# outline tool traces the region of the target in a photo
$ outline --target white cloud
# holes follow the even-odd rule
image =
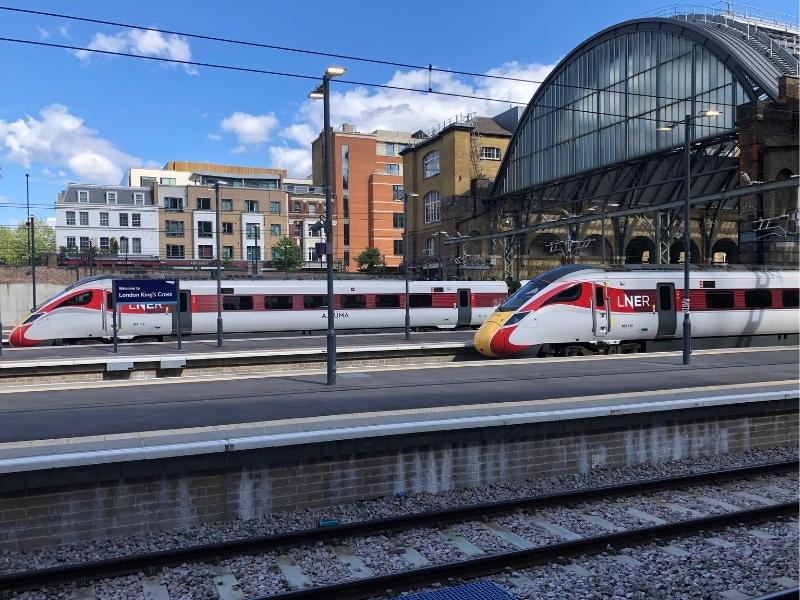
[[[220,127],[223,131],[235,134],[238,142],[241,146],[259,144],[266,142],[270,137],[271,132],[278,124],[278,120],[272,113],[263,115],[254,115],[247,113],[238,111],[222,120]]]
[[[222,139],[222,136],[218,134],[214,133],[208,133],[207,135],[208,139],[212,140],[213,141],[218,141]]]
[[[310,146],[314,139],[318,136],[320,130],[316,129],[307,123],[296,123],[284,128],[281,132],[281,137],[299,144],[302,146]]]
[[[183,37],[172,34],[165,35],[158,31],[131,29],[112,36],[99,32],[94,34],[87,48],[111,52],[121,52],[186,61],[191,61],[191,51],[188,41]],[[73,53],[82,60],[88,60],[93,53],[83,50],[78,50]],[[192,65],[183,65],[185,72],[193,75],[197,75],[197,71]]]
[[[52,104],[41,110],[39,118],[29,115],[14,121],[0,120],[0,150],[5,150],[5,158],[29,169],[33,163],[46,163],[51,168],[59,168],[59,176],[65,176],[67,168],[83,182],[91,183],[116,184],[121,178],[125,168],[142,164],[141,160],[118,149],[112,143],[98,135],[97,131],[87,127],[82,119],[70,113],[68,107],[58,104]]]
[[[274,168],[282,168],[287,170],[290,176],[305,178],[312,172],[312,163],[310,149],[300,148],[292,148],[285,146],[273,146],[268,149],[269,159],[269,165]]]
[[[58,29],[61,36],[68,39],[71,39],[72,37],[67,26],[63,25],[58,27]]]
[[[37,26],[37,29],[39,33],[41,39],[47,39],[51,37],[51,32],[46,29]]]

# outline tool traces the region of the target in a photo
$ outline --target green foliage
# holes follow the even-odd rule
[[[384,266],[384,257],[378,248],[372,247],[368,247],[358,255],[357,259],[358,270],[363,271],[370,272]]]
[[[30,264],[30,251],[28,237],[28,229],[24,223],[13,229],[4,227],[0,228],[0,262],[13,266],[21,266]],[[56,251],[55,236],[55,230],[51,227],[46,225],[45,220],[35,219],[34,233],[35,237],[35,248],[37,260],[45,253]]]
[[[282,236],[272,248],[273,255],[272,262],[273,266],[286,272],[295,271],[303,267],[304,263],[303,251],[287,236]]]

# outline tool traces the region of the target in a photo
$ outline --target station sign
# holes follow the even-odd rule
[[[154,303],[165,304],[173,304],[178,302],[178,280],[149,279],[122,279],[113,281],[113,291],[114,301],[116,305],[133,304],[150,304]]]

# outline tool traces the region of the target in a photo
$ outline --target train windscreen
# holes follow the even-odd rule
[[[498,307],[497,312],[513,311],[517,310],[527,303],[530,299],[551,283],[551,282],[540,277],[529,281],[516,292],[512,295],[502,304]]]

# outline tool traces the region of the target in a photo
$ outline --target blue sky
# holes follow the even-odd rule
[[[306,100],[312,81],[159,64],[122,57],[78,56],[74,52],[0,42],[0,63],[4,68],[0,97],[0,226],[24,220],[25,172],[31,173],[31,201],[35,215],[48,218],[57,193],[68,181],[117,184],[125,167],[141,165],[162,166],[168,159],[282,167],[299,177],[310,173],[310,141],[321,126],[321,104]],[[7,0],[7,5],[260,42],[482,73],[492,72],[539,80],[580,41],[608,26],[663,6],[665,0],[630,2],[535,2],[416,1],[267,1],[143,0],[128,2]],[[228,45],[0,11],[0,36],[125,51],[313,75],[321,74],[328,64],[344,64],[351,80],[427,87],[427,73],[344,60]],[[506,104],[337,85],[332,96],[333,123],[354,122],[362,132],[380,128],[425,129],[459,112],[500,113]],[[437,74],[432,82],[437,89],[527,102],[535,85]],[[795,2],[766,0],[758,7],[795,14]]]

